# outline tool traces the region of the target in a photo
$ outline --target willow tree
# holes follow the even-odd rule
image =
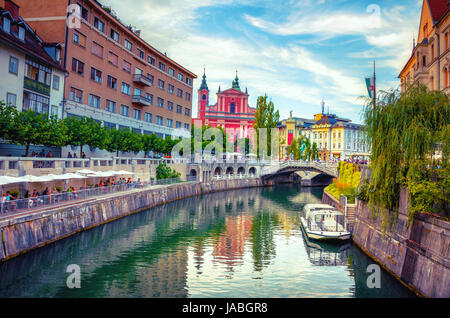
[[[450,117],[449,98],[445,93],[434,91],[428,91],[426,87],[420,84],[413,84],[403,94],[396,90],[381,93],[376,101],[367,101],[363,113],[366,137],[371,147],[370,177],[367,196],[374,218],[381,213],[383,217],[383,231],[396,222],[398,212],[400,193],[403,188],[408,188],[411,207],[409,213],[409,222],[412,222],[415,212],[421,211],[426,212],[448,211],[449,173],[448,159],[450,134]]]

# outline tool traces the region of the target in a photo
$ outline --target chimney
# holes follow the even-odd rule
[[[20,7],[12,1],[10,0],[5,0],[5,10],[10,12],[14,19],[17,20],[19,16],[19,9]]]

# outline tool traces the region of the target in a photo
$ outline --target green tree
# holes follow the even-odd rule
[[[49,121],[46,115],[37,113],[31,110],[26,110],[21,112],[17,112],[14,118],[14,124],[10,127],[10,131],[8,133],[10,141],[14,144],[22,145],[26,146],[25,156],[29,156],[29,149],[30,145],[61,146],[65,144],[65,130],[63,125],[59,125],[57,121],[53,119]]]
[[[83,146],[88,146],[100,149],[106,149],[105,140],[107,140],[108,131],[102,127],[100,123],[91,118],[85,117],[78,117],[72,116],[64,119],[64,122],[67,128],[68,132],[68,137],[67,144],[73,146],[80,146],[80,158],[83,151]]]
[[[423,212],[431,212],[436,208],[443,212],[448,208],[449,161],[450,115],[449,97],[445,93],[437,91],[430,91],[423,85],[416,83],[406,89],[404,93],[394,90],[380,93],[376,102],[368,99],[363,113],[365,124],[365,130],[367,141],[371,146],[371,173],[368,192],[369,204],[375,217],[381,212],[383,216],[383,230],[395,223],[397,217],[400,194],[401,189],[407,187],[409,191],[411,207],[408,220],[413,221],[414,213],[418,211],[418,204]],[[433,197],[435,200],[425,200],[426,197]],[[436,196],[440,192],[444,196]],[[439,165],[440,169],[435,168]]]
[[[11,105],[6,105],[2,102],[0,102],[0,139],[6,140],[10,140],[10,136],[14,131],[14,121],[18,114],[16,107]]]
[[[260,152],[260,146],[258,130],[260,128],[267,128],[267,155],[271,156],[272,152],[271,147],[271,128],[276,128],[278,123],[280,119],[279,110],[275,111],[275,107],[272,101],[268,102],[268,95],[258,97],[257,102],[257,108],[255,114],[255,122],[253,126],[256,132],[257,152],[258,158],[260,158],[262,154]]]

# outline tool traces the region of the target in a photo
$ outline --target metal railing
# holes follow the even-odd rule
[[[39,195],[39,196],[13,200],[6,202],[0,204],[0,215],[7,213],[8,214],[12,214],[31,210],[59,205],[72,202],[81,202],[88,199],[100,197],[106,195],[128,191],[138,189],[149,189],[153,186],[158,185],[166,185],[184,182],[179,178],[159,180],[148,183],[138,183],[134,182],[127,184],[120,184],[104,187],[95,187],[72,191],[58,192],[47,195]],[[188,182],[196,181],[196,177],[188,177],[185,182]]]

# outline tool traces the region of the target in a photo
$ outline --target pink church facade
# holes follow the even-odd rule
[[[249,106],[248,101],[249,96],[247,92],[242,92],[239,85],[239,80],[237,74],[231,88],[224,91],[219,90],[216,94],[217,98],[217,102],[213,105],[209,105],[210,92],[206,82],[206,76],[204,73],[202,83],[198,92],[198,111],[197,118],[193,119],[193,125],[199,126],[201,121],[201,125],[208,125],[214,128],[221,127],[225,130],[227,134],[234,136],[233,139],[247,138],[251,138],[255,116],[256,108]]]

